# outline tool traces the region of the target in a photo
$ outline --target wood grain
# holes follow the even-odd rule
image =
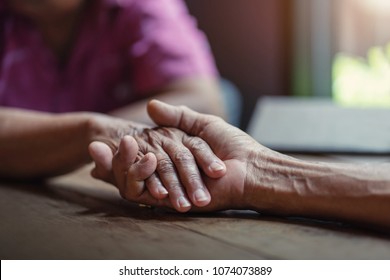
[[[144,208],[121,199],[114,187],[90,178],[87,167],[69,175],[57,178],[45,183],[19,184],[4,182],[0,183],[0,259],[390,259],[390,238],[386,235],[337,223],[294,218],[286,219],[266,216],[250,211],[229,211],[206,214],[179,214],[160,209]]]

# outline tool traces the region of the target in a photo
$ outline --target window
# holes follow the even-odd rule
[[[296,95],[332,96],[337,101],[345,105],[372,106],[390,106],[390,31],[388,27],[390,20],[390,0],[294,0],[294,49],[293,90]]]

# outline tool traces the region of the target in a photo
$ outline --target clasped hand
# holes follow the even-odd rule
[[[172,207],[182,213],[190,210],[203,211],[213,211],[227,209],[248,209],[254,188],[257,181],[254,170],[259,154],[264,158],[281,158],[278,154],[262,146],[241,130],[226,123],[219,117],[201,114],[184,107],[176,107],[154,100],[147,105],[148,112],[153,121],[160,126],[154,129],[146,129],[133,137],[127,136],[122,139],[118,149],[114,155],[104,143],[95,142],[90,145],[90,153],[96,164],[93,176],[111,183],[118,187],[123,197],[129,200],[151,205]]]
[[[114,185],[119,189],[121,196],[130,201],[156,206],[163,206],[172,207],[181,213],[190,210],[191,206],[203,207],[209,204],[211,200],[210,194],[202,178],[202,174],[211,178],[218,178],[224,175],[226,171],[226,166],[213,152],[207,143],[199,137],[191,136],[176,128],[158,127],[153,129],[145,128],[134,136],[125,136],[121,140],[117,151],[113,154],[109,146],[101,142],[92,142],[89,147],[90,153],[96,164],[92,172],[92,176],[110,183]]]

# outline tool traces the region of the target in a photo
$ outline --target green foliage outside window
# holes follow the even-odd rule
[[[390,43],[385,47],[372,47],[368,52],[366,58],[352,56],[340,53],[335,58],[333,64],[333,99],[338,103],[346,106],[369,107],[390,107]]]

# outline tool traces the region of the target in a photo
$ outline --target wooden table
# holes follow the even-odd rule
[[[0,259],[390,259],[390,236],[388,235],[339,223],[293,218],[285,219],[266,216],[250,211],[230,211],[208,214],[177,214],[158,209],[145,208],[126,202],[120,198],[115,188],[90,178],[88,173],[90,166],[72,174],[54,179],[46,183],[19,184],[0,182]],[[345,160],[338,157],[322,157],[321,160]]]

